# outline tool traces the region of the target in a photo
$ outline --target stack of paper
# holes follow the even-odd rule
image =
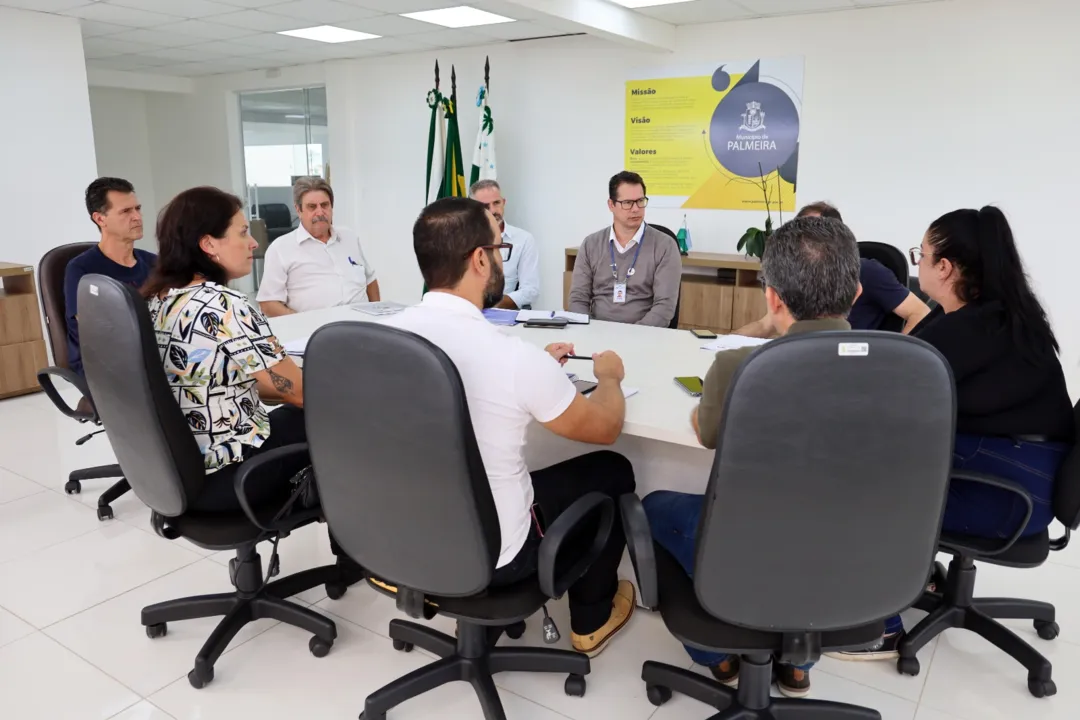
[[[525,322],[540,319],[544,320],[556,318],[562,318],[573,324],[588,324],[590,321],[588,314],[570,312],[562,310],[556,311],[521,310],[517,314],[516,318],[518,322]]]
[[[492,324],[503,326],[514,326],[517,322],[518,311],[492,308],[483,310],[483,315]]]
[[[297,338],[283,343],[283,346],[287,355],[303,357],[310,336],[305,336],[305,337]]]
[[[722,335],[711,341],[703,345],[702,349],[716,352],[720,351],[737,349],[747,347],[754,347],[762,345],[768,342],[769,340],[738,335],[731,334],[727,335]]]

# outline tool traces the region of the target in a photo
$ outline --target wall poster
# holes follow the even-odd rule
[[[804,68],[803,57],[721,63],[675,77],[670,72],[644,73],[626,83],[625,122],[625,168],[643,175],[651,202],[655,207],[736,210],[765,210],[762,174],[772,207],[794,212]]]

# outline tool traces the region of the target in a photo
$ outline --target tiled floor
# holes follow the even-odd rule
[[[431,660],[423,652],[396,653],[386,637],[388,620],[398,616],[392,602],[362,587],[353,587],[341,601],[331,601],[320,591],[308,591],[298,599],[335,618],[340,636],[328,658],[315,659],[308,652],[305,632],[264,620],[245,629],[218,662],[215,681],[201,692],[192,689],[185,678],[195,654],[215,621],[172,623],[166,638],[149,641],[139,622],[139,609],[150,602],[191,594],[229,590],[226,554],[210,553],[182,541],[168,542],[151,533],[148,512],[131,493],[114,503],[117,519],[99,524],[92,509],[105,481],[87,482],[82,496],[65,496],[61,489],[68,470],[111,461],[107,440],[101,436],[78,448],[73,445],[82,428],[56,412],[42,395],[0,402],[0,718],[7,720],[194,720],[356,718],[369,691]],[[1080,545],[1080,541],[1038,570],[1026,571],[980,567],[979,594],[1039,598],[1056,604],[1063,635],[1055,642],[1039,641],[1028,622],[1010,623],[1054,663],[1059,695],[1039,701],[1027,694],[1025,670],[987,643],[961,631],[949,631],[921,653],[923,673],[915,679],[898,675],[892,663],[843,663],[826,659],[812,672],[812,697],[842,700],[877,708],[886,720],[1048,720],[1080,717],[1080,685],[1069,679],[1080,670]],[[514,720],[705,720],[710,709],[678,695],[659,711],[647,702],[640,678],[640,664],[648,658],[687,666],[691,663],[657,617],[641,611],[609,651],[595,661],[585,698],[565,697],[560,676],[508,675],[497,678],[508,716]],[[482,717],[470,688],[459,682],[406,704],[390,714],[390,719]],[[327,562],[330,557],[324,526],[312,526],[282,541],[282,570],[287,573]],[[564,604],[556,604],[552,611],[565,636],[570,632]],[[540,622],[531,621],[523,643],[539,644]]]

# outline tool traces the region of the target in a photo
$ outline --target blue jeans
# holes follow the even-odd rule
[[[1033,512],[1023,531],[1023,536],[1039,534],[1047,528],[1053,519],[1052,500],[1054,478],[1070,447],[1064,443],[1017,442],[1010,439],[958,434],[955,440],[953,468],[985,473],[1013,481],[1025,487],[1033,499]],[[1026,512],[1026,503],[1009,491],[961,480],[950,482],[942,530],[946,532],[1006,540],[1019,528]],[[887,623],[887,634],[904,628],[897,616]]]
[[[692,577],[696,544],[696,534],[705,496],[668,491],[656,491],[645,497],[643,503],[655,541],[676,559],[688,575]],[[729,657],[728,654],[701,650],[685,646],[688,653],[696,664],[706,667],[714,667]],[[797,667],[802,670],[810,670],[812,663]]]

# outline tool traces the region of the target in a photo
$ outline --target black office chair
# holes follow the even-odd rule
[[[268,241],[271,243],[279,237],[292,231],[296,226],[288,205],[284,203],[267,203],[258,205],[253,214],[265,221],[267,227]]]
[[[681,297],[681,293],[677,297],[674,315],[668,325],[668,329],[678,329],[679,325],[679,320]],[[649,223],[648,226],[661,232],[669,236],[677,242],[677,235],[670,229],[665,226]]]
[[[658,607],[669,630],[681,641],[696,648],[740,655],[741,665],[738,691],[683,668],[646,661],[642,673],[650,702],[662,706],[676,690],[722,711],[712,720],[806,720],[826,718],[881,720],[877,711],[829,702],[770,698],[772,658],[795,665],[816,661],[823,651],[868,647],[882,636],[884,619],[910,606],[924,589],[935,552],[946,495],[955,420],[954,387],[950,369],[937,351],[914,338],[879,331],[818,333],[775,340],[753,354],[738,370],[727,398],[698,536],[693,580],[651,536],[641,503],[629,495],[620,501],[644,605]],[[891,498],[888,514],[873,512],[885,496]]]
[[[253,507],[246,501],[245,487],[258,482],[260,473],[294,452],[306,452],[306,446],[289,446],[267,452],[245,464],[235,481],[243,512],[201,513],[189,510],[188,505],[207,481],[202,454],[171,391],[164,372],[146,304],[132,289],[101,275],[87,275],[79,285],[80,335],[86,375],[110,442],[137,496],[151,508],[153,529],[165,539],[185,538],[202,548],[237,551],[229,566],[229,578],[237,591],[171,600],[144,607],[140,617],[150,639],[165,636],[168,622],[221,615],[225,616],[200,650],[188,678],[193,687],[202,688],[213,679],[215,662],[246,623],[267,617],[312,632],[309,649],[317,658],[327,655],[336,637],[336,625],[324,616],[285,598],[325,583],[332,597],[345,593],[341,566],[316,567],[269,583],[264,577],[256,543],[266,540],[275,542],[268,575],[278,573],[277,540],[300,526],[319,520],[319,510],[298,511],[279,518],[281,507]]]
[[[88,423],[100,427],[100,421],[84,379],[70,369],[68,355],[66,313],[64,290],[65,271],[70,261],[96,245],[93,243],[74,243],[53,248],[42,257],[38,269],[38,280],[49,342],[52,350],[54,365],[38,371],[36,379],[58,410],[80,423]],[[118,464],[110,464],[71,471],[64,487],[66,494],[81,494],[83,480],[121,478],[99,497],[97,511],[98,520],[110,519],[114,516],[110,503],[131,489]],[[73,386],[83,395],[75,408],[70,407],[57,388],[54,378]],[[80,446],[103,430],[98,429],[77,440],[75,445]]]
[[[1028,670],[1028,689],[1037,698],[1056,695],[1056,685],[1052,679],[1052,665],[1047,659],[1009,629],[999,623],[996,619],[1031,619],[1040,638],[1053,641],[1059,634],[1055,607],[1049,603],[1013,598],[974,598],[975,561],[1017,568],[1039,567],[1047,560],[1049,552],[1062,550],[1068,545],[1072,531],[1080,527],[1080,446],[1074,444],[1055,478],[1052,508],[1055,516],[1066,528],[1062,538],[1051,539],[1048,531],[1028,537],[1019,537],[1020,529],[1006,540],[986,539],[942,532],[939,549],[954,556],[946,573],[944,567],[938,566],[935,592],[926,592],[915,607],[930,613],[900,641],[898,669],[903,674],[918,675],[921,669],[916,657],[917,651],[947,628],[963,628],[978,634],[1009,654]],[[983,474],[954,470],[951,476],[955,479],[983,483],[1015,493],[1027,504],[1029,517],[1033,506],[1031,497],[1023,487],[1012,481]],[[1074,413],[1080,422],[1080,402],[1074,408]]]
[[[861,257],[878,261],[895,275],[899,283],[905,287],[909,287],[909,263],[903,252],[889,244],[877,242],[857,242],[858,248]],[[890,313],[885,319],[879,329],[891,332],[902,332],[904,325],[904,320],[898,316]]]
[[[504,587],[489,587],[501,544],[497,513],[472,428],[466,397],[456,367],[442,351],[421,337],[390,327],[358,322],[340,322],[323,327],[310,338],[305,359],[305,408],[313,464],[328,523],[341,547],[375,577],[396,588],[396,607],[415,619],[441,614],[457,620],[457,639],[420,624],[394,619],[388,629],[396,650],[410,651],[417,645],[442,658],[368,695],[362,719],[383,720],[391,708],[450,681],[467,681],[474,687],[486,720],[506,720],[492,675],[501,671],[567,673],[566,694],[583,696],[591,663],[586,655],[555,649],[493,647],[508,626],[518,626],[551,599],[561,596],[598,556],[612,529],[615,503],[597,492],[582,498],[551,523],[539,548],[539,577]],[[560,545],[574,532],[596,532],[590,552],[578,557],[560,557]],[[358,428],[354,421],[357,408],[380,407],[379,421]]]

